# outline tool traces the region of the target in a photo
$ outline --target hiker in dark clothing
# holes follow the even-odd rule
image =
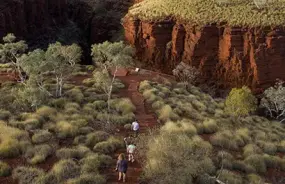
[[[123,174],[123,182],[127,181],[126,180],[126,174],[128,166],[128,162],[125,158],[125,156],[122,152],[118,157],[117,165],[116,167],[116,171],[120,172],[119,173],[119,177],[118,181],[120,181],[122,177]]]

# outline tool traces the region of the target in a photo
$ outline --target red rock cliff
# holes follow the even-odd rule
[[[0,38],[1,38],[8,33],[12,32],[17,36],[23,37],[30,33],[36,31],[40,31],[45,28],[51,24],[58,23],[62,21],[66,20],[67,4],[67,0],[1,0],[0,5]]]
[[[285,30],[282,28],[270,28],[266,29],[233,27],[210,25],[199,28],[192,25],[172,21],[156,22],[146,22],[134,19],[126,16],[124,20],[125,36],[127,41],[136,47],[138,56],[145,63],[161,71],[170,73],[177,63],[183,61],[199,68],[202,72],[205,79],[213,79],[219,81],[227,87],[234,86],[240,86],[245,84],[254,88],[263,87],[273,83],[278,78],[285,79]]]

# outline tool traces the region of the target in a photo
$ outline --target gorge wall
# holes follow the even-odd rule
[[[199,68],[202,73],[202,79],[218,81],[221,87],[227,87],[247,85],[253,88],[263,88],[275,82],[277,78],[285,79],[285,32],[284,28],[249,28],[208,25],[201,28],[185,23],[181,23],[171,20],[160,22],[146,22],[129,17],[125,17],[124,21],[125,35],[127,41],[136,47],[138,57],[149,66],[163,72],[170,73],[177,64],[182,61],[186,62],[193,66]]]

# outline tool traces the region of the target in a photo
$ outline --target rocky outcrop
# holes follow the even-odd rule
[[[201,27],[194,26],[190,24],[176,22],[171,20],[160,22],[146,22],[135,19],[131,17],[125,17],[124,21],[125,35],[127,41],[136,47],[139,59],[146,63],[149,66],[154,67],[158,70],[168,73],[181,61],[186,62],[200,69],[203,75],[203,79],[213,79],[220,82],[224,87],[247,85],[256,88],[264,87],[275,82],[276,78],[285,79],[285,32],[284,28],[251,28],[220,26],[214,24]]]
[[[0,5],[0,38],[1,38],[8,33],[13,33],[19,37],[24,37],[31,33],[36,32],[34,31],[40,32],[52,24],[58,24],[66,20],[67,4],[67,0],[1,0]]]

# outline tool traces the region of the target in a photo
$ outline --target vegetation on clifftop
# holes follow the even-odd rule
[[[176,19],[199,25],[204,25],[212,23],[221,23],[225,22],[229,25],[234,26],[248,26],[252,27],[259,26],[271,26],[284,25],[285,21],[285,0],[272,0],[264,4],[255,0],[236,0],[232,1],[226,0],[179,0],[145,0],[135,5],[129,10],[129,15],[143,20],[152,21],[159,21],[165,19],[165,17],[172,17]]]

